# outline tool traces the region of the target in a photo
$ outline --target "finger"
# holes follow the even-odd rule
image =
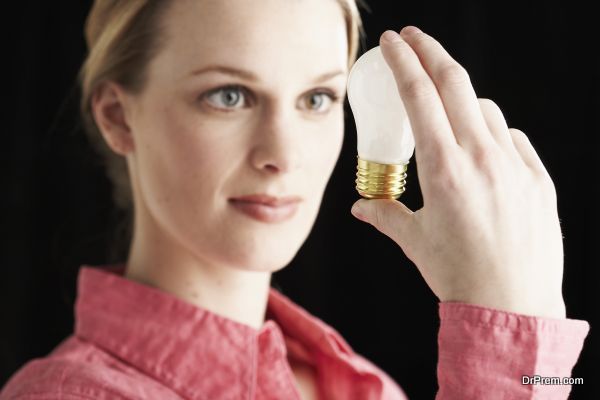
[[[478,99],[482,114],[493,137],[500,147],[516,155],[516,150],[514,144],[513,144],[511,135],[505,119],[502,112],[496,103],[489,99],[483,98]]]
[[[413,220],[413,212],[402,203],[394,200],[380,199],[367,200],[361,199],[354,203],[351,211],[354,216],[360,220],[368,223],[393,240],[404,249],[406,241],[411,235]]]
[[[395,78],[400,96],[406,109],[415,139],[416,152],[421,160],[425,161],[422,165],[429,166],[442,155],[458,147],[442,103],[434,84],[421,65],[417,56],[410,46],[394,31],[386,31],[381,37],[380,42],[382,53]]]
[[[509,131],[516,149],[524,162],[527,166],[538,173],[547,175],[548,173],[546,169],[526,134],[518,129],[510,128]]]
[[[411,47],[417,55],[423,68],[435,84],[454,134],[459,145],[467,149],[477,149],[492,143],[493,139],[488,130],[467,71],[453,59],[438,41],[415,27],[410,26],[404,28],[401,32],[401,36]]]

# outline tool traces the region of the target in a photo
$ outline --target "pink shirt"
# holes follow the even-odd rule
[[[75,332],[46,357],[30,361],[13,375],[0,394],[0,399],[159,399],[163,400],[180,399],[216,400],[221,399],[300,399],[287,357],[303,360],[316,367],[321,399],[403,400],[408,397],[388,375],[352,350],[336,331],[271,288],[266,321],[259,331],[198,307],[151,287],[126,279],[114,272],[83,266],[79,274]],[[587,321],[531,317],[460,303],[440,303],[439,359],[437,399],[567,399],[571,386],[522,385],[522,376],[568,377],[578,357],[589,329]]]

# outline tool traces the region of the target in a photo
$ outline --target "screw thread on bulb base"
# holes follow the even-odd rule
[[[407,164],[382,164],[370,161],[364,160],[357,156],[358,161],[357,170],[356,189],[361,196],[370,199],[397,199],[405,191]]]

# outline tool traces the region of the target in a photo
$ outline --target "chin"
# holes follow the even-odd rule
[[[218,237],[227,238],[216,242],[219,248],[218,252],[223,263],[237,269],[241,269],[249,271],[274,272],[282,269],[290,264],[309,235],[316,217],[316,213],[308,218],[304,215],[295,215],[301,221],[291,221],[287,223],[271,225],[252,221],[244,225],[233,224]]]
[[[256,255],[238,264],[242,269],[259,272],[276,272],[289,265],[297,253],[297,249],[291,250],[286,254],[281,254],[281,249],[278,254],[265,254],[262,256],[256,257]]]

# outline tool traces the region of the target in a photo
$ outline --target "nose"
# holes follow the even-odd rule
[[[256,125],[251,155],[251,161],[254,168],[267,173],[287,173],[299,167],[299,157],[301,149],[299,138],[297,133],[299,121],[294,121],[292,115],[276,110],[265,111],[261,116],[260,120]]]

